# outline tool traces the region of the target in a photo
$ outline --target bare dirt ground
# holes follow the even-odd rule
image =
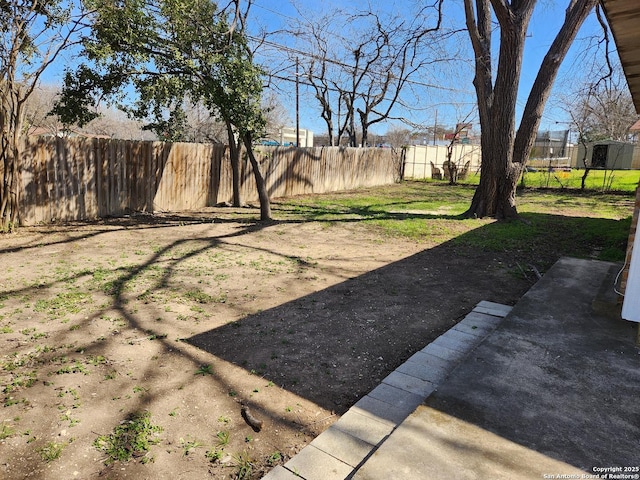
[[[255,211],[214,209],[189,216],[144,216],[74,225],[22,228],[17,234],[0,236],[0,379],[3,403],[0,430],[0,477],[6,479],[125,479],[257,478],[291,457],[412,354],[452,326],[483,299],[512,305],[530,285],[512,274],[508,258],[456,246],[386,237],[357,223],[288,222],[252,223]],[[131,460],[110,462],[107,447],[121,426],[133,425],[132,414],[148,413],[148,432],[153,442],[146,453],[130,432],[119,448],[135,452]],[[263,426],[256,432],[241,412],[243,403]]]

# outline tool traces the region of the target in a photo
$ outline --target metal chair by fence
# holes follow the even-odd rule
[[[442,173],[440,169],[435,166],[433,162],[430,162],[431,166],[431,178],[441,180],[442,178]]]
[[[457,179],[460,180],[465,180],[468,174],[468,173],[470,166],[470,161],[467,161],[464,166],[458,173]]]

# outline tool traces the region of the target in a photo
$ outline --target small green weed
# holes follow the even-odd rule
[[[69,423],[69,427],[73,427],[80,423],[81,422],[77,419],[72,418],[70,409],[68,411],[61,415],[60,418],[61,421],[68,421]]]
[[[213,367],[209,364],[203,364],[198,368],[194,374],[195,375],[203,375],[201,376],[209,375],[213,375],[214,371],[213,372]]]
[[[105,463],[108,464],[118,461],[126,462],[130,460],[134,457],[141,456],[148,452],[151,446],[157,444],[160,440],[156,437],[163,428],[151,424],[150,419],[151,416],[149,412],[133,413],[126,421],[115,427],[113,434],[98,436],[94,442],[94,447],[105,452],[108,457]]]
[[[226,430],[222,430],[224,431],[220,431],[216,434],[217,440],[218,438],[217,444],[219,447],[223,447],[227,445],[228,445],[230,438],[230,432]]]
[[[11,427],[10,426],[3,423],[1,428],[0,431],[0,440],[3,440],[12,436],[15,434],[15,430]]]
[[[159,334],[154,332],[148,329],[146,333],[150,336],[148,336],[148,340],[161,340],[167,338],[167,334]]]
[[[223,450],[217,448],[213,448],[206,451],[205,456],[210,462],[214,463],[220,461],[223,457],[224,453]]]
[[[183,450],[183,454],[186,456],[194,452],[196,448],[200,448],[204,445],[199,441],[195,439],[193,440],[186,440],[182,438],[180,438],[180,442]]]
[[[238,480],[246,480],[250,478],[252,473],[253,465],[253,460],[250,456],[248,452],[245,450],[232,456],[235,463],[236,470],[234,478]]]
[[[59,458],[63,451],[65,446],[65,444],[55,442],[51,441],[39,449],[37,450],[41,457],[44,462],[50,462]]]
[[[276,451],[267,457],[266,463],[270,466],[274,466],[278,464],[282,461],[282,456],[280,452]]]

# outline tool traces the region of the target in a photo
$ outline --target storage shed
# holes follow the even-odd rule
[[[622,170],[635,169],[640,169],[640,149],[635,145],[630,143],[606,140],[587,144],[586,161],[588,167],[594,169]],[[584,145],[579,145],[577,149],[577,154],[573,159],[572,168],[584,168],[583,160],[585,149]]]

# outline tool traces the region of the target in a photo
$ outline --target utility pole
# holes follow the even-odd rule
[[[299,60],[296,56],[296,148],[300,148],[300,134],[299,113]]]
[[[434,147],[436,145],[437,127],[438,110],[436,108],[435,115],[434,130],[433,139],[433,143]]]

